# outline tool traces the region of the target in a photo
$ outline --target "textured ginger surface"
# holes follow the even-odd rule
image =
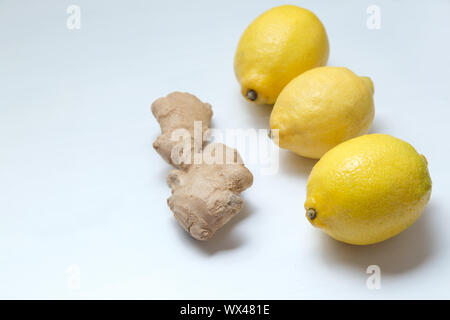
[[[167,179],[168,184],[172,191],[172,195],[168,200],[168,204],[176,219],[191,236],[199,240],[209,240],[217,230],[227,223],[231,218],[241,211],[243,203],[240,193],[252,185],[253,177],[250,171],[243,165],[240,157],[236,150],[229,148],[222,144],[208,145],[213,149],[212,154],[221,148],[223,152],[223,158],[219,159],[218,163],[193,165],[189,167],[187,171],[179,170],[172,170]],[[225,154],[233,154],[233,159],[227,163]]]
[[[212,116],[212,110],[210,104],[204,103],[192,94],[179,92],[172,92],[168,96],[160,98],[153,102],[151,108],[153,114],[159,123],[161,128],[161,135],[154,141],[153,146],[165,161],[177,168],[184,169],[188,168],[193,161],[193,157],[194,153],[200,150],[205,140],[205,132],[208,130]],[[185,129],[190,135],[190,153],[189,161],[176,161],[178,155],[182,153],[185,146],[182,141],[173,140],[172,133],[178,129]],[[194,145],[194,124],[197,120],[201,122],[201,136],[196,140],[201,142]]]

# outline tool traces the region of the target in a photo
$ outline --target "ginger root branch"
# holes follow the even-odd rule
[[[217,143],[208,145],[203,149],[212,116],[211,106],[188,93],[173,92],[166,97],[157,99],[152,105],[152,112],[160,124],[161,134],[152,145],[165,161],[177,168],[169,173],[167,182],[172,191],[172,196],[166,201],[180,225],[196,239],[201,240],[208,240],[235,215],[241,211],[243,203],[240,193],[252,185],[253,177],[250,171],[243,165],[242,160],[236,150]],[[181,136],[183,141],[178,140],[173,137]],[[196,124],[200,123],[200,127]]]

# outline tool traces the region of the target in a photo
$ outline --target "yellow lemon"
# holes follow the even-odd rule
[[[308,71],[293,79],[281,92],[273,108],[270,119],[270,129],[278,129],[279,137],[278,143],[280,147],[288,149],[302,156],[319,159],[324,153],[345,140],[367,133],[374,117],[373,84],[369,77],[359,77],[347,68],[339,67],[320,67]]]
[[[240,39],[235,56],[234,67],[236,76],[241,85],[241,92],[248,100],[260,104],[273,104],[281,91],[290,80],[307,70],[316,67],[326,65],[329,53],[329,47],[327,35],[324,27],[318,18],[311,11],[292,5],[284,5],[268,10],[253,21],[247,28]]]
[[[429,174],[425,157],[417,153],[411,145],[401,140],[385,134],[371,134],[355,138],[342,143],[325,154],[314,167],[308,180],[307,189],[307,199],[305,203],[306,215],[309,221],[315,226],[320,228],[330,236],[342,242],[359,245],[373,244],[387,239],[396,235],[413,224],[421,214],[430,198],[432,182]]]

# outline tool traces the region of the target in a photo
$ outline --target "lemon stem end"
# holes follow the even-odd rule
[[[255,101],[257,99],[257,95],[256,91],[255,91],[251,89],[247,91],[246,95],[247,99],[249,99],[251,101]]]
[[[315,209],[311,208],[310,207],[307,211],[307,213],[306,213],[308,218],[311,220],[315,219],[317,215],[317,213]]]

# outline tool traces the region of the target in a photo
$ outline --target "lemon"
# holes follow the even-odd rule
[[[308,180],[307,189],[307,199],[305,203],[306,215],[309,221],[315,226],[320,228],[330,236],[340,241],[352,244],[361,245],[371,244],[385,240],[396,235],[413,224],[420,215],[430,198],[432,181],[429,174],[425,157],[417,153],[411,145],[401,140],[385,134],[371,134],[355,138],[342,143],[325,154],[315,165]]]
[[[234,64],[235,74],[241,86],[241,92],[248,100],[260,104],[273,104],[281,91],[289,81],[306,70],[326,64],[329,53],[329,47],[327,35],[324,27],[318,18],[311,11],[292,5],[284,5],[268,10],[253,21],[247,28],[240,39],[235,56]]]
[[[374,117],[373,84],[369,77],[359,77],[347,68],[339,67],[320,67],[308,71],[293,79],[281,92],[273,108],[270,119],[270,128],[279,130],[279,146],[290,150],[302,156],[312,158],[320,158],[324,153],[345,140],[367,133]]]

